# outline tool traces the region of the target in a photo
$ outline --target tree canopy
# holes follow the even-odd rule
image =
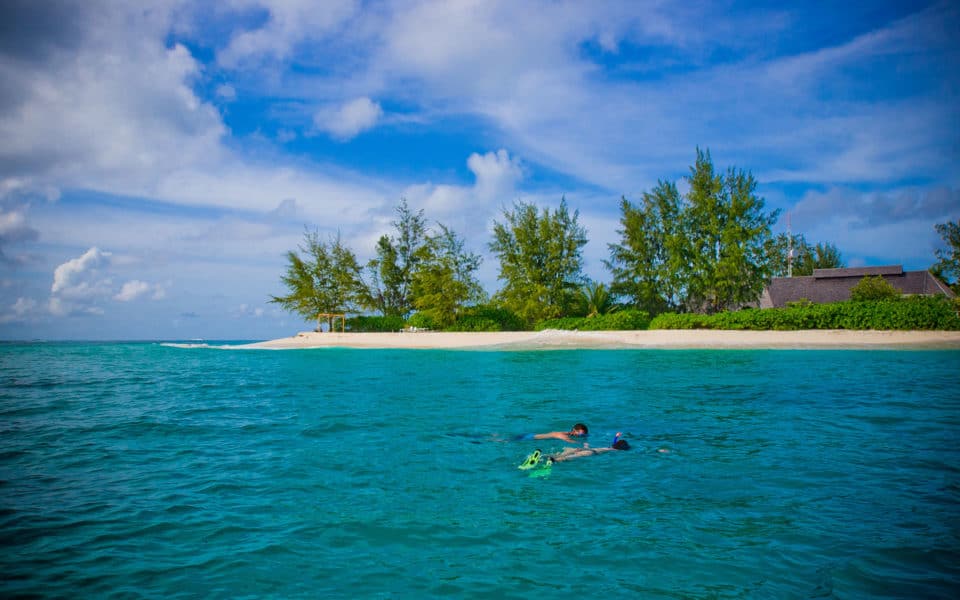
[[[588,318],[606,315],[616,311],[618,307],[614,302],[614,298],[604,283],[596,282],[591,280],[582,285],[577,294],[576,299],[579,306],[578,312]]]
[[[938,224],[934,227],[948,247],[944,248],[938,248],[935,252],[936,262],[932,268],[934,274],[952,286],[960,294],[960,220]]]
[[[901,291],[888,282],[881,276],[865,276],[855,285],[850,290],[850,298],[854,301],[874,301],[893,300],[901,297]]]
[[[764,212],[765,201],[756,195],[756,181],[750,173],[730,167],[725,175],[715,174],[709,152],[703,153],[698,148],[696,162],[687,178],[690,189],[687,195],[686,226],[692,249],[690,255],[691,275],[687,283],[687,306],[710,313],[755,301],[771,276],[766,253],[772,225],[780,211]]]
[[[487,296],[477,277],[482,256],[466,250],[464,239],[438,222],[432,228],[422,210],[412,210],[405,199],[400,200],[391,232],[380,237],[364,269],[338,235],[322,241],[318,232],[306,232],[299,250],[287,253],[287,268],[281,279],[289,293],[269,300],[312,320],[319,313],[371,311],[393,319],[407,319],[413,311],[435,327],[476,329],[488,314],[506,315],[531,327],[540,321],[570,316],[600,316],[620,308],[638,309],[654,315],[666,312],[714,313],[754,304],[771,277],[787,275],[789,263],[793,275],[810,275],[816,269],[845,267],[839,249],[831,243],[810,244],[803,235],[771,234],[779,210],[767,211],[752,173],[734,167],[717,171],[708,150],[696,149],[696,158],[682,184],[661,180],[635,203],[621,196],[619,241],[608,245],[609,259],[603,262],[613,276],[610,285],[586,279],[583,273],[586,230],[579,222],[579,212],[570,210],[564,197],[555,210],[520,201],[502,211],[502,220],[494,220],[489,250],[498,258],[500,288],[486,307]],[[936,250],[935,274],[960,287],[960,224],[951,221],[935,226],[948,247]],[[880,288],[880,295],[890,291],[869,281],[863,285]]]
[[[583,282],[582,268],[583,264],[582,249],[587,242],[586,231],[578,222],[579,211],[570,212],[563,197],[558,208],[539,211],[535,205],[516,201],[512,210],[504,209],[504,222],[495,222],[493,240],[488,247],[499,259],[499,278],[504,285],[495,296],[495,300],[531,325],[538,321],[563,315],[571,305],[575,292]]]
[[[640,308],[655,314],[667,310],[689,310],[709,313],[753,302],[758,298],[770,276],[771,227],[780,211],[766,212],[764,200],[756,195],[756,181],[750,173],[730,167],[725,173],[716,173],[709,152],[698,149],[695,163],[685,179],[689,189],[685,195],[680,195],[675,184],[662,181],[636,205],[623,198],[621,202],[621,242],[610,246],[610,260],[606,262],[614,277],[612,289]]]
[[[298,252],[292,251],[287,253],[288,268],[281,278],[289,293],[283,296],[271,296],[270,302],[278,304],[286,310],[299,314],[306,320],[313,320],[321,313],[340,313],[356,310],[362,294],[361,269],[354,253],[343,244],[339,233],[325,241],[321,240],[319,232],[306,231]]]
[[[769,252],[771,267],[771,276],[776,277],[787,277],[789,272],[793,276],[812,276],[814,269],[842,268],[846,266],[838,249],[832,243],[818,243],[814,245],[809,244],[801,233],[790,235],[782,233],[773,238]],[[788,269],[788,259],[791,248],[793,252],[792,269]]]
[[[398,219],[393,223],[395,234],[381,236],[376,245],[374,257],[363,270],[353,252],[343,243],[339,233],[325,242],[317,231],[306,231],[298,252],[287,253],[288,267],[281,280],[289,293],[271,297],[270,301],[311,321],[322,313],[376,311],[388,319],[405,319],[414,308],[424,313],[425,318],[441,327],[451,326],[466,306],[486,302],[486,295],[475,274],[483,258],[466,250],[464,242],[455,232],[440,223],[431,231],[422,211],[412,211],[403,199],[397,209]],[[370,284],[364,281],[364,272],[371,278]]]
[[[414,307],[423,314],[437,327],[442,328],[452,326],[467,305],[483,303],[486,299],[486,295],[475,274],[482,261],[480,256],[465,250],[463,240],[453,231],[439,223],[439,231],[428,238],[423,258],[412,276],[412,295]]]
[[[622,196],[620,204],[621,213],[620,244],[608,244],[610,259],[604,262],[613,275],[611,292],[615,295],[625,298],[633,305],[652,314],[679,309],[683,299],[683,283],[687,250],[680,213],[682,207],[680,195],[674,183],[661,181],[652,191],[644,193],[639,205],[634,205]]]
[[[371,281],[366,287],[364,303],[368,308],[375,310],[386,316],[398,316],[405,317],[414,309],[413,281],[419,266],[428,257],[428,231],[427,222],[422,210],[414,212],[409,207],[405,199],[401,199],[396,211],[399,218],[391,223],[396,230],[393,236],[384,235],[379,238],[376,248],[376,257],[370,260],[367,266]]]

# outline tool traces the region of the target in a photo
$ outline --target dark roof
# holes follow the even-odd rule
[[[814,275],[788,278],[773,278],[768,287],[764,290],[760,304],[761,308],[784,307],[789,302],[805,299],[815,303],[828,303],[849,300],[850,290],[865,276],[879,276],[906,295],[945,295],[949,297],[956,297],[951,290],[927,271],[904,271],[900,265],[889,266],[842,269],[819,269],[814,271]]]
[[[854,277],[861,278],[867,276],[872,276],[901,275],[904,273],[902,265],[892,265],[888,266],[868,267],[846,268],[814,269],[813,273],[813,277],[817,279],[832,278],[841,278]]]

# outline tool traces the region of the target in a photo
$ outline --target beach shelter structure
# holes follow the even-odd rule
[[[317,317],[318,324],[317,331],[322,331],[322,319],[326,319],[328,326],[328,332],[334,332],[335,330],[336,320],[340,318],[341,332],[345,332],[345,322],[346,320],[345,313],[319,313]]]
[[[850,290],[865,277],[880,276],[904,295],[942,295],[952,298],[957,297],[950,288],[927,271],[904,271],[902,265],[891,265],[887,266],[829,269],[815,269],[812,276],[773,278],[761,295],[760,308],[784,308],[788,303],[806,299],[814,303],[829,303],[849,300],[851,295]]]

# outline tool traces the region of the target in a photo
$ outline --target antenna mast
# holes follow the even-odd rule
[[[794,254],[793,245],[790,213],[788,210],[787,215],[787,222],[788,244],[787,269],[787,276],[788,278],[792,277],[792,270],[793,252]]]

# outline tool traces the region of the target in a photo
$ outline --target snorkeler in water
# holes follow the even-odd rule
[[[615,450],[630,450],[630,445],[626,440],[620,439],[621,433],[617,432],[613,443],[608,447],[591,448],[586,446],[582,448],[564,448],[561,452],[547,456],[547,463],[550,464],[559,462],[563,462],[577,458],[596,455]]]
[[[545,433],[531,434],[524,434],[516,437],[517,440],[544,439],[557,439],[569,443],[577,443],[582,440],[574,438],[585,438],[588,434],[588,429],[586,425],[582,423],[577,423],[567,432],[562,432],[558,431]]]
[[[546,467],[558,462],[563,462],[577,458],[596,455],[615,450],[630,450],[630,445],[626,440],[620,439],[621,434],[619,431],[614,438],[613,443],[608,447],[591,448],[585,444],[583,448],[565,448],[560,452],[547,456]],[[518,467],[522,470],[528,470],[538,465],[541,461],[543,456],[540,450],[538,449],[527,457],[523,463]]]

